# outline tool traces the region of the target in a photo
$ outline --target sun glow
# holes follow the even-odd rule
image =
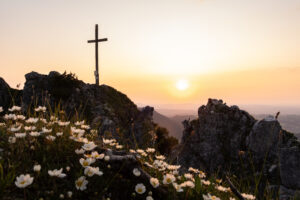
[[[189,82],[188,81],[184,79],[181,79],[176,82],[176,87],[177,89],[182,91],[188,89],[189,87]]]

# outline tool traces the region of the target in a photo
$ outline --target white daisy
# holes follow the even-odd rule
[[[80,164],[84,167],[87,167],[91,165],[91,164],[95,162],[95,159],[93,158],[85,158],[87,159],[82,158],[79,160]]]
[[[104,153],[99,154],[97,151],[93,151],[91,154],[91,158],[92,157],[96,159],[103,159],[105,155]]]
[[[183,190],[181,186],[182,185],[180,185],[176,183],[172,183],[173,186],[177,192],[183,192]]]
[[[61,170],[56,169],[52,170],[48,170],[48,174],[51,176],[58,177],[59,178],[63,178],[67,175],[63,173],[62,174],[63,168],[59,169]]]
[[[21,107],[17,106],[13,106],[13,107],[8,109],[10,112],[19,111],[21,110]]]
[[[148,153],[154,153],[155,151],[155,149],[153,148],[147,148],[146,151]]]
[[[33,170],[36,172],[40,172],[41,168],[41,165],[34,165]]]
[[[146,200],[155,200],[151,197],[153,196],[148,196],[147,195]]]
[[[241,195],[246,199],[250,200],[254,200],[255,198],[256,197],[250,194],[242,193]]]
[[[104,158],[105,161],[109,161],[110,160],[110,156],[106,155]]]
[[[180,184],[181,187],[187,187],[194,188],[195,186],[195,185],[192,181],[188,180],[190,181],[186,181]]]
[[[97,144],[96,146],[94,142],[89,142],[85,144],[82,146],[83,149],[87,151],[91,151],[97,147]]]
[[[133,174],[136,176],[140,176],[141,174],[141,172],[136,168],[133,169]]]
[[[90,177],[96,174],[96,175],[101,176],[103,175],[103,172],[99,170],[99,167],[91,167],[89,166],[85,168],[84,173],[86,175]]]
[[[31,184],[32,184],[34,178],[32,176],[31,178],[29,174],[24,175],[24,174],[19,175],[21,176],[16,177],[15,185],[20,188],[24,188]]]
[[[221,199],[215,196],[210,196],[212,195],[208,193],[207,195],[202,194],[204,195],[202,195],[204,200],[219,200]]]
[[[20,120],[25,120],[25,116],[21,115],[17,115],[16,118]]]
[[[62,136],[63,134],[63,132],[57,132],[56,135],[58,137]]]
[[[79,121],[75,122],[75,125],[78,126],[83,125],[85,123],[84,119],[83,121]]]
[[[193,175],[189,173],[185,173],[184,176],[186,179],[193,179]]]
[[[8,139],[8,142],[12,144],[16,142],[16,137],[11,137],[11,135]]]
[[[17,118],[15,114],[5,114],[4,117],[4,119],[9,120],[9,119],[14,120],[18,119]]]
[[[176,180],[174,175],[172,174],[166,174],[165,176],[164,174],[163,183],[164,184],[168,184],[172,183]]]
[[[145,184],[140,183],[135,186],[135,190],[138,194],[142,194],[145,193],[146,189],[147,188],[143,185]]]
[[[44,133],[48,133],[52,132],[52,129],[48,129],[44,127],[42,129],[43,134]]]
[[[81,148],[82,149],[76,149],[75,152],[77,154],[84,154],[85,150]]]
[[[220,191],[224,192],[228,192],[230,189],[231,188],[226,188],[222,186],[216,186],[215,188]]]
[[[46,107],[45,106],[41,107],[43,106],[39,106],[33,110],[37,111],[35,112],[45,112],[46,111]]]
[[[25,131],[32,131],[36,129],[36,127],[34,126],[26,126],[24,127]]]
[[[39,118],[30,118],[26,120],[26,123],[34,124],[37,123],[38,119]]]
[[[86,186],[88,183],[88,181],[87,181],[85,176],[82,176],[75,181],[75,185],[77,189],[77,190],[81,190],[82,191],[86,189],[88,187]]]
[[[21,125],[17,127],[11,127],[10,130],[11,132],[15,132],[20,131],[20,129],[23,127]]]
[[[207,180],[201,180],[201,183],[205,185],[210,185],[211,184],[209,180],[205,181]]]
[[[37,137],[40,136],[40,133],[35,131],[33,131],[28,134],[33,137]]]
[[[83,129],[87,129],[86,130],[90,129],[90,126],[88,125],[83,125],[85,124],[81,125],[82,130]]]
[[[67,194],[69,198],[71,198],[73,194],[72,191],[68,191]]]
[[[165,156],[161,155],[157,156],[156,157],[155,155],[156,159],[161,160],[165,160]]]
[[[155,188],[157,188],[159,185],[159,180],[156,178],[151,177],[150,180],[150,184]]]
[[[53,141],[57,138],[55,136],[49,135],[45,137],[47,138],[45,139],[51,140],[49,141]]]

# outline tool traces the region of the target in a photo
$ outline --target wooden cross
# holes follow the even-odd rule
[[[98,63],[98,42],[103,42],[107,41],[107,38],[98,39],[98,24],[96,24],[95,27],[95,40],[89,40],[86,42],[91,43],[95,43],[95,54],[96,64],[95,62],[96,66],[96,69],[94,73],[96,81],[96,84],[99,85],[99,78]]]

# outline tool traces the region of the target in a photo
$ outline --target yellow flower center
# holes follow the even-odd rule
[[[142,192],[142,188],[138,188],[138,193],[141,193]]]
[[[171,183],[171,179],[169,178],[167,178],[167,183]]]
[[[22,185],[26,183],[26,181],[21,181],[20,184]]]
[[[77,183],[76,183],[78,187],[81,187],[83,183],[83,181],[77,181]]]
[[[88,166],[90,164],[86,161],[84,161],[83,164],[84,166]]]

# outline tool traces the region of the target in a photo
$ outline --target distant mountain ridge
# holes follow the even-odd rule
[[[186,120],[193,120],[197,118],[197,116],[195,115],[184,115],[186,114],[181,115],[177,115],[170,117],[160,113],[160,110],[155,110],[153,114],[153,121],[158,124],[168,129],[171,135],[175,137],[179,140],[181,140],[183,129],[182,121]],[[293,133],[298,139],[300,142],[300,115],[296,115],[280,114],[278,118],[278,120],[281,124],[282,128]],[[271,116],[268,114],[253,114],[252,116],[256,119],[260,120],[268,116]]]
[[[181,139],[183,129],[183,125],[177,121],[176,121],[171,118],[169,118],[161,114],[154,110],[153,115],[153,121],[158,124],[158,125],[163,127],[167,129],[168,130],[170,135],[176,138],[180,141]]]
[[[164,115],[163,115],[157,111],[154,111],[153,114],[153,121],[159,125],[165,128],[169,131],[170,136],[177,138],[180,142],[184,128],[182,122],[187,119],[191,119],[192,120],[196,118],[196,116],[188,115],[177,115],[173,117],[168,117]]]

